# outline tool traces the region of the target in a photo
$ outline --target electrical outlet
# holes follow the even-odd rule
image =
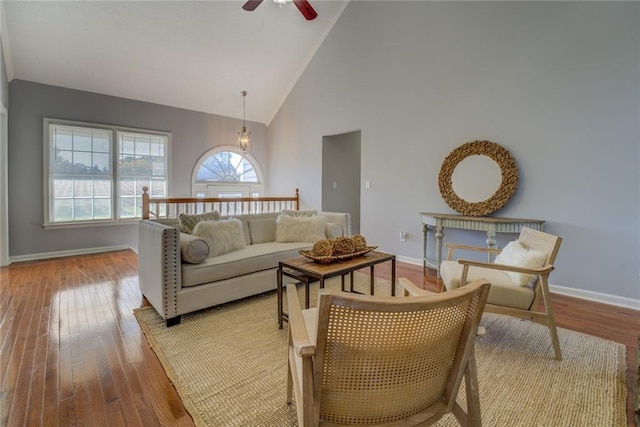
[[[366,180],[365,183],[365,189],[369,189],[371,188],[371,184],[370,180]]]
[[[400,231],[400,241],[405,242],[407,241],[407,233],[404,231]]]

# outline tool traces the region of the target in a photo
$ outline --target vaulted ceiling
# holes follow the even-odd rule
[[[3,1],[2,42],[9,80],[19,79],[144,101],[237,118],[242,118],[242,90],[247,90],[246,107],[247,120],[268,124],[343,11],[349,1],[310,0],[318,15],[314,21],[306,21],[292,2],[281,6],[266,0],[252,13],[242,9],[243,1],[151,1]]]

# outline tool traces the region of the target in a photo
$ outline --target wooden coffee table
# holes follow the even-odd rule
[[[288,314],[283,312],[283,277],[290,277],[305,285],[305,309],[310,307],[309,284],[318,280],[320,288],[324,288],[325,280],[338,276],[342,277],[341,288],[345,292],[345,275],[351,274],[350,291],[353,291],[353,272],[363,268],[370,267],[370,294],[374,295],[374,265],[389,261],[391,262],[391,295],[395,297],[396,267],[396,255],[373,251],[365,255],[329,264],[320,264],[303,256],[279,262],[277,277],[277,303],[279,328],[283,329],[283,321],[288,321]]]

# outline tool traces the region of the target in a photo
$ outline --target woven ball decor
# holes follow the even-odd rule
[[[439,186],[440,192],[446,203],[459,214],[470,216],[482,216],[487,215],[503,207],[516,192],[518,181],[518,171],[515,160],[508,150],[493,142],[476,140],[462,145],[452,151],[444,160],[439,175]],[[482,155],[487,156],[494,160],[500,168],[502,176],[502,181],[497,191],[488,199],[478,202],[469,202],[459,197],[453,189],[452,176],[457,165],[466,158],[473,155]]]

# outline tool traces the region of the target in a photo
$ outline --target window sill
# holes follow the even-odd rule
[[[114,221],[91,221],[74,223],[74,222],[65,223],[47,224],[43,224],[43,228],[46,230],[62,229],[75,228],[89,228],[109,226],[116,226],[131,225],[136,224],[140,221],[139,217],[138,219],[129,219]]]

